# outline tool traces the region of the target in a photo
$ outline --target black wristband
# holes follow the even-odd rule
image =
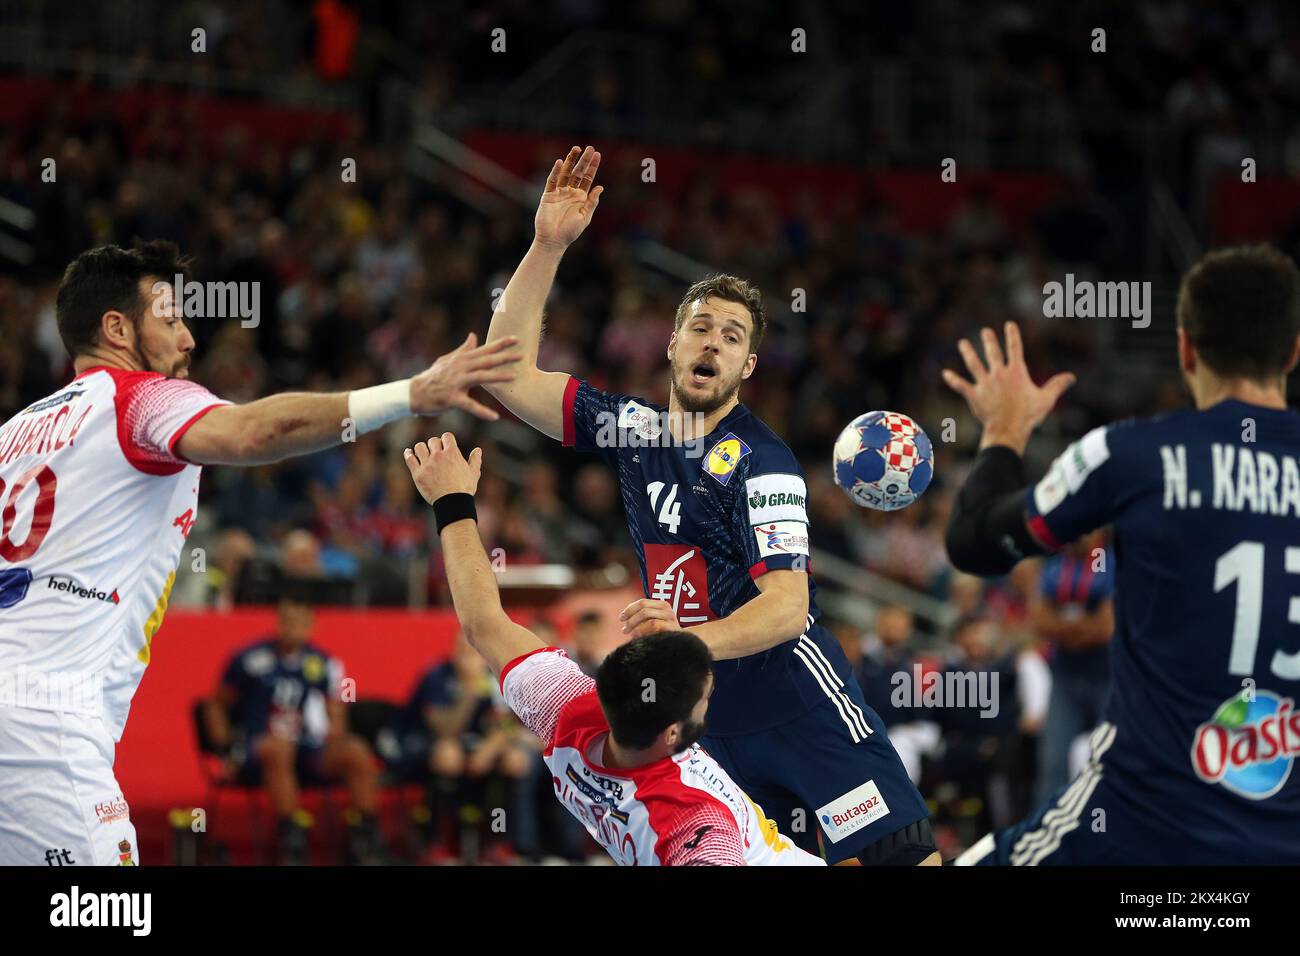
[[[447,526],[455,522],[466,519],[478,520],[473,495],[466,493],[448,493],[435,500],[433,505],[436,528],[439,534]]]

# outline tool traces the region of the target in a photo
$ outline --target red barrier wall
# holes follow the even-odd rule
[[[172,611],[155,639],[153,657],[134,700],[126,730],[117,750],[116,774],[135,817],[145,812],[196,805],[203,797],[204,787],[191,718],[192,702],[211,692],[232,653],[275,632],[275,609],[241,609],[225,614]],[[314,643],[342,660],[346,676],[355,679],[357,698],[380,697],[405,702],[423,668],[447,655],[457,631],[456,617],[449,609],[419,613],[385,610],[322,609],[317,611]]]

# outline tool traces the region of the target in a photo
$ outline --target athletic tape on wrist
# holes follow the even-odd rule
[[[351,391],[348,395],[348,413],[359,433],[369,432],[389,423],[411,415],[410,397],[411,379],[406,379]]]

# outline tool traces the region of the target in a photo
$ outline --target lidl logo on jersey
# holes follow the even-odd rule
[[[107,592],[91,587],[83,587],[75,583],[69,578],[60,580],[53,574],[48,581],[47,588],[68,593],[76,597],[117,604],[121,601],[116,589]]]
[[[823,829],[831,842],[837,842],[868,825],[886,816],[890,811],[873,779],[868,781],[815,811]]]
[[[1300,713],[1294,712],[1294,701],[1260,689],[1251,700],[1238,695],[1224,702],[1212,718],[1197,729],[1192,746],[1191,757],[1196,774],[1207,783],[1220,784],[1238,795],[1255,800],[1265,799],[1277,793],[1289,778],[1294,757],[1300,756]]]
[[[732,433],[728,433],[711,449],[706,458],[704,470],[723,485],[727,485],[742,459],[753,451],[746,443]]]

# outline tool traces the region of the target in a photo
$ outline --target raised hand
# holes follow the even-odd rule
[[[1032,432],[1050,412],[1063,392],[1076,381],[1073,373],[1058,373],[1041,386],[1033,384],[1024,360],[1020,332],[1015,322],[1006,322],[1005,327],[1006,352],[1005,356],[994,332],[988,328],[981,329],[981,339],[988,365],[984,364],[970,342],[963,338],[957,345],[973,381],[967,381],[955,372],[946,369],[941,373],[945,382],[966,400],[972,412],[986,427],[980,446],[1007,445],[1022,453]]]
[[[574,145],[564,159],[556,160],[548,177],[535,219],[535,235],[538,242],[563,249],[572,243],[585,230],[599,202],[603,186],[592,187],[601,159],[600,153],[589,146],[582,150]]]
[[[478,447],[472,450],[467,460],[460,451],[454,436],[449,431],[440,437],[435,436],[404,451],[404,460],[422,497],[431,504],[444,495],[454,493],[475,494],[481,474],[482,452]]]
[[[482,419],[495,422],[499,417],[497,412],[473,399],[469,393],[472,388],[479,385],[513,381],[521,354],[517,348],[518,338],[507,336],[485,345],[476,347],[476,334],[470,333],[460,347],[437,359],[429,368],[412,379],[410,395],[411,410],[415,414],[430,414],[453,408],[460,408]]]

